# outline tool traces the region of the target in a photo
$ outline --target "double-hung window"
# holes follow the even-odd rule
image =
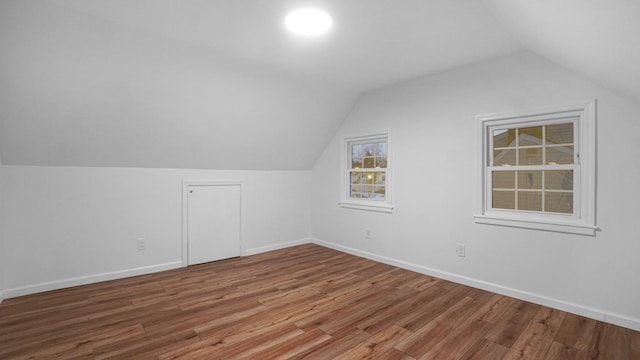
[[[390,155],[390,130],[373,132],[357,136],[343,138],[343,160],[341,206],[365,210],[392,212],[391,199],[391,192]]]
[[[482,144],[480,206],[475,222],[592,235],[595,231],[595,103],[586,106],[568,107],[543,111],[518,114],[479,116]]]

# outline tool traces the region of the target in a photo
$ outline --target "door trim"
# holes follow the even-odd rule
[[[182,185],[182,267],[188,267],[188,190],[189,186],[240,186],[240,254],[243,255],[245,251],[243,238],[245,233],[244,228],[245,221],[244,216],[245,201],[244,186],[244,180],[183,180]]]

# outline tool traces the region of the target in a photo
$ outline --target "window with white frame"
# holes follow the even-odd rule
[[[566,107],[542,111],[514,114],[479,116],[482,150],[478,212],[475,216],[475,222],[590,235],[595,233],[595,102],[586,105]]]
[[[392,212],[391,200],[390,173],[390,130],[383,131],[373,132],[357,136],[345,137],[343,143],[343,154],[342,191],[340,205],[344,207],[375,211]]]

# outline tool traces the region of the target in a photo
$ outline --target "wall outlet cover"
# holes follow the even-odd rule
[[[464,244],[458,244],[456,248],[456,255],[459,257],[465,257],[466,255],[466,245]]]

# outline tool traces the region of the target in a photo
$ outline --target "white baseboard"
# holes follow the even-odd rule
[[[275,244],[257,248],[245,249],[242,256],[248,256],[266,252],[276,250],[282,249],[299,245],[311,243],[313,239],[309,238],[304,238],[306,239],[301,239],[292,241]]]
[[[640,319],[620,314],[612,313],[578,304],[573,303],[484,281],[447,272],[400,260],[395,259],[321,240],[308,238],[245,250],[243,256],[247,256],[309,243],[313,243],[322,246],[387,264],[454,282],[530,302],[550,307],[634,330],[640,331]],[[0,303],[4,299],[70,287],[163,271],[182,267],[182,261],[161,264],[93,275],[79,277],[20,287],[0,290]]]
[[[27,295],[70,287],[105,281],[152,273],[182,267],[181,261],[167,263],[130,269],[92,275],[78,277],[31,285],[16,288],[4,289],[3,296],[8,299],[9,298]]]
[[[612,324],[631,329],[636,331],[640,331],[640,319],[631,317],[624,315],[613,313],[604,313],[604,322]]]
[[[561,300],[488,282],[435,269],[412,263],[383,256],[364,251],[317,239],[311,239],[313,243],[347,253],[409,270],[480,289],[541,305],[557,309],[582,316],[631,329],[633,330],[640,331],[640,319],[613,313],[609,313],[603,310]]]
[[[4,294],[2,289],[0,289],[0,305],[4,299]]]
[[[6,289],[0,291],[0,303],[3,295],[5,299],[27,295],[70,287],[117,279],[146,274],[183,267],[182,260],[174,262],[150,266],[105,273],[60,280],[14,288]],[[269,251],[281,249],[311,242],[311,238],[306,238],[297,240],[275,244],[263,247],[248,249],[244,250],[243,256],[252,255]]]

